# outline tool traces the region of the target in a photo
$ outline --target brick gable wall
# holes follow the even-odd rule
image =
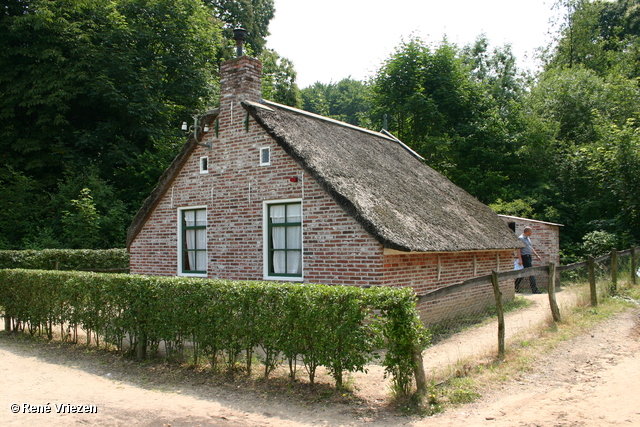
[[[196,206],[207,206],[208,262],[208,277],[213,278],[262,280],[264,275],[263,242],[263,202],[288,199],[303,199],[303,249],[304,281],[310,283],[358,285],[380,285],[382,274],[382,247],[317,184],[258,124],[248,117],[240,102],[244,100],[258,101],[260,97],[259,61],[246,57],[229,61],[223,65],[221,87],[222,94],[218,122],[204,138],[203,143],[212,142],[212,149],[197,147],[130,247],[132,273],[159,275],[176,275],[178,271],[178,209]],[[271,149],[271,165],[260,167],[260,150],[263,146]],[[200,157],[208,157],[209,172],[205,174],[200,173]]]
[[[178,209],[195,206],[207,206],[209,277],[214,278],[262,280],[263,276],[263,201],[291,199],[302,199],[305,282],[333,284],[366,285],[381,283],[382,247],[307,174],[254,122],[250,121],[249,130],[241,135],[235,134],[230,138],[221,137],[213,142],[213,150],[202,147],[196,149],[131,246],[131,272],[142,274],[177,275],[177,257]],[[271,147],[271,166],[260,166],[260,147]],[[200,159],[203,155],[209,157],[209,173],[200,174]],[[235,117],[242,122],[245,117]]]

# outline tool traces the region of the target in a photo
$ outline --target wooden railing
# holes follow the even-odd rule
[[[451,294],[464,291],[479,285],[492,285],[492,274],[479,276],[438,289],[425,294],[417,296],[417,302],[422,303],[436,300]],[[501,272],[496,272],[498,280],[502,280],[523,278],[540,274],[550,274],[551,265],[553,264],[556,272],[560,273],[589,267],[589,260],[585,261],[556,267],[554,263],[550,263],[546,266],[533,267],[516,270],[512,270]],[[609,253],[600,257],[592,259],[594,263],[600,263],[610,259],[612,260],[612,266],[620,256],[631,255],[632,271],[636,271],[635,255],[638,248],[635,247],[624,251],[618,251],[614,249]],[[612,281],[617,278],[617,265],[612,270]],[[632,275],[633,284],[635,284],[636,276]]]
[[[451,294],[464,291],[479,285],[492,285],[496,302],[496,311],[498,319],[498,357],[502,360],[505,356],[505,330],[502,294],[499,284],[500,280],[516,279],[543,274],[547,274],[549,279],[548,290],[551,312],[554,322],[561,322],[561,314],[555,297],[556,285],[556,273],[560,273],[585,268],[587,269],[590,287],[591,301],[591,306],[597,306],[597,291],[595,277],[595,264],[611,260],[611,280],[608,292],[613,295],[617,293],[618,259],[622,256],[630,256],[631,266],[631,284],[636,286],[637,280],[636,269],[637,271],[636,258],[637,246],[624,251],[618,251],[614,249],[609,253],[597,258],[589,257],[587,261],[580,262],[562,266],[557,266],[551,262],[547,266],[526,268],[519,270],[513,270],[502,272],[493,271],[492,274],[474,278],[435,290],[426,294],[417,296],[417,303],[423,303],[437,300]]]

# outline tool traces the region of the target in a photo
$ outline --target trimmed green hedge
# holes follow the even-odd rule
[[[259,349],[265,377],[288,359],[291,377],[295,378],[296,361],[301,359],[313,384],[317,366],[324,366],[330,371],[338,387],[342,387],[344,372],[363,371],[377,356],[376,348],[385,354],[381,362],[393,379],[396,390],[400,393],[410,393],[415,366],[413,352],[423,350],[428,342],[428,334],[419,319],[415,307],[415,298],[410,289],[386,288],[368,288],[246,281],[240,282],[188,278],[13,269],[0,271],[0,305],[8,316],[28,327],[44,329],[50,338],[55,325],[79,325],[92,336],[122,348],[126,336],[131,340],[131,351],[143,357],[164,341],[168,354],[182,351],[187,343],[193,346],[193,357],[207,357],[214,369],[221,363],[234,370],[242,363],[249,373],[255,349]]]
[[[42,250],[28,250],[14,251],[4,250],[0,251],[0,269],[15,268],[51,270],[57,268],[61,270],[120,270],[120,272],[128,271],[129,265],[129,254],[124,249],[91,250],[79,249],[81,250],[63,249],[46,249]]]

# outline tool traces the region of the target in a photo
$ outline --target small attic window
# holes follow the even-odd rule
[[[205,156],[200,158],[200,173],[203,174],[204,174],[209,172],[208,165],[208,157]]]
[[[262,147],[260,150],[260,165],[263,166],[270,165],[270,147]]]

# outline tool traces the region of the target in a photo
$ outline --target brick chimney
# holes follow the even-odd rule
[[[261,99],[262,62],[257,59],[246,56],[225,61],[221,66],[220,77],[221,106],[232,98],[238,102],[245,100],[257,102]]]
[[[234,132],[240,128],[244,119],[244,110],[240,103],[244,101],[260,102],[262,95],[261,89],[262,83],[262,62],[243,54],[243,46],[246,40],[247,31],[239,27],[234,30],[234,38],[236,42],[236,51],[237,57],[229,60],[221,64],[220,73],[219,129],[223,132],[228,131]]]
[[[233,128],[241,125],[244,118],[244,110],[240,104],[243,101],[248,101],[259,102],[262,97],[261,87],[262,69],[262,63],[257,59],[245,55],[241,57],[232,59],[225,62],[221,65],[220,74],[220,116],[221,122],[225,122]]]

